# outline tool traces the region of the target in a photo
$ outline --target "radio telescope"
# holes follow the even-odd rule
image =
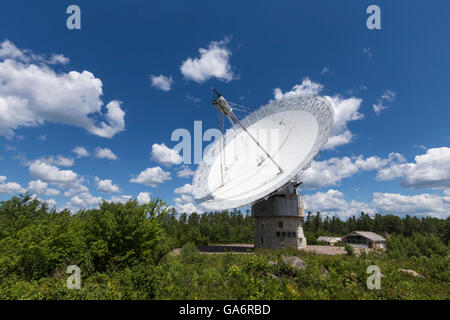
[[[195,172],[192,184],[194,199],[203,208],[209,210],[223,210],[250,205],[255,222],[255,247],[277,248],[287,246],[301,248],[306,246],[301,220],[303,209],[301,198],[296,189],[301,183],[300,176],[310,165],[322,146],[326,143],[333,123],[334,116],[332,104],[328,98],[314,95],[298,95],[286,96],[279,100],[273,101],[251,113],[241,120],[236,117],[231,106],[221,94],[213,89],[217,96],[212,104],[218,108],[218,114],[229,119],[233,126],[205,150],[202,161]]]

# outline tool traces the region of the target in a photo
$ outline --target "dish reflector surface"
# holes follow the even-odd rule
[[[334,118],[333,109],[330,101],[326,97],[303,95],[294,95],[271,102],[245,117],[241,122],[281,168],[282,172],[264,153],[241,127],[236,125],[227,131],[223,139],[218,139],[205,150],[202,161],[199,165],[193,179],[193,193],[195,201],[202,207],[209,210],[224,210],[247,205],[268,195],[280,188],[308,167],[322,146],[327,142]]]

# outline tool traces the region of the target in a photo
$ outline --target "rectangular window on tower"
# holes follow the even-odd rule
[[[278,226],[279,224],[279,228],[283,228],[283,221],[279,221]]]
[[[261,221],[261,229],[264,229],[264,225],[265,226],[263,221],[262,223]]]
[[[264,244],[264,237],[261,237],[261,244]]]

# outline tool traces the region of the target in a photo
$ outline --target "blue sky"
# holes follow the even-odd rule
[[[176,143],[171,140],[171,133],[179,127],[193,132],[194,120],[202,121],[204,130],[217,127],[217,113],[210,104],[212,96],[209,87],[217,87],[230,100],[255,109],[275,98],[275,94],[313,92],[335,98],[340,118],[334,133],[336,143],[327,147],[305,175],[304,201],[307,209],[344,217],[362,211],[447,217],[450,211],[450,111],[447,96],[450,80],[450,44],[448,40],[450,8],[448,1],[435,1],[431,4],[423,1],[258,1],[258,5],[241,1],[168,1],[151,3],[147,1],[19,1],[2,1],[0,11],[0,200],[6,200],[14,194],[28,190],[59,208],[95,207],[100,199],[117,201],[130,196],[145,201],[150,197],[161,197],[182,211],[196,210],[187,187],[174,193],[175,189],[191,183],[192,176],[178,177],[177,172],[187,168],[195,171],[196,165],[183,166],[172,150]],[[68,30],[66,9],[71,3],[81,7],[81,30]],[[373,3],[381,8],[381,30],[368,30],[366,8]],[[73,152],[76,147],[83,147],[90,155],[84,157]]]

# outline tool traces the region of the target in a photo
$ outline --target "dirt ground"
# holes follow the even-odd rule
[[[223,254],[227,252],[237,253],[242,254],[251,254],[254,248],[254,244],[216,244],[218,245],[199,246],[198,249],[200,254]],[[333,255],[339,255],[346,254],[345,247],[332,246],[308,245],[304,250],[308,252],[313,252],[318,254]],[[363,250],[369,251],[371,249],[355,248],[354,248],[357,255]],[[182,248],[177,248],[173,250],[173,254],[179,254]]]

